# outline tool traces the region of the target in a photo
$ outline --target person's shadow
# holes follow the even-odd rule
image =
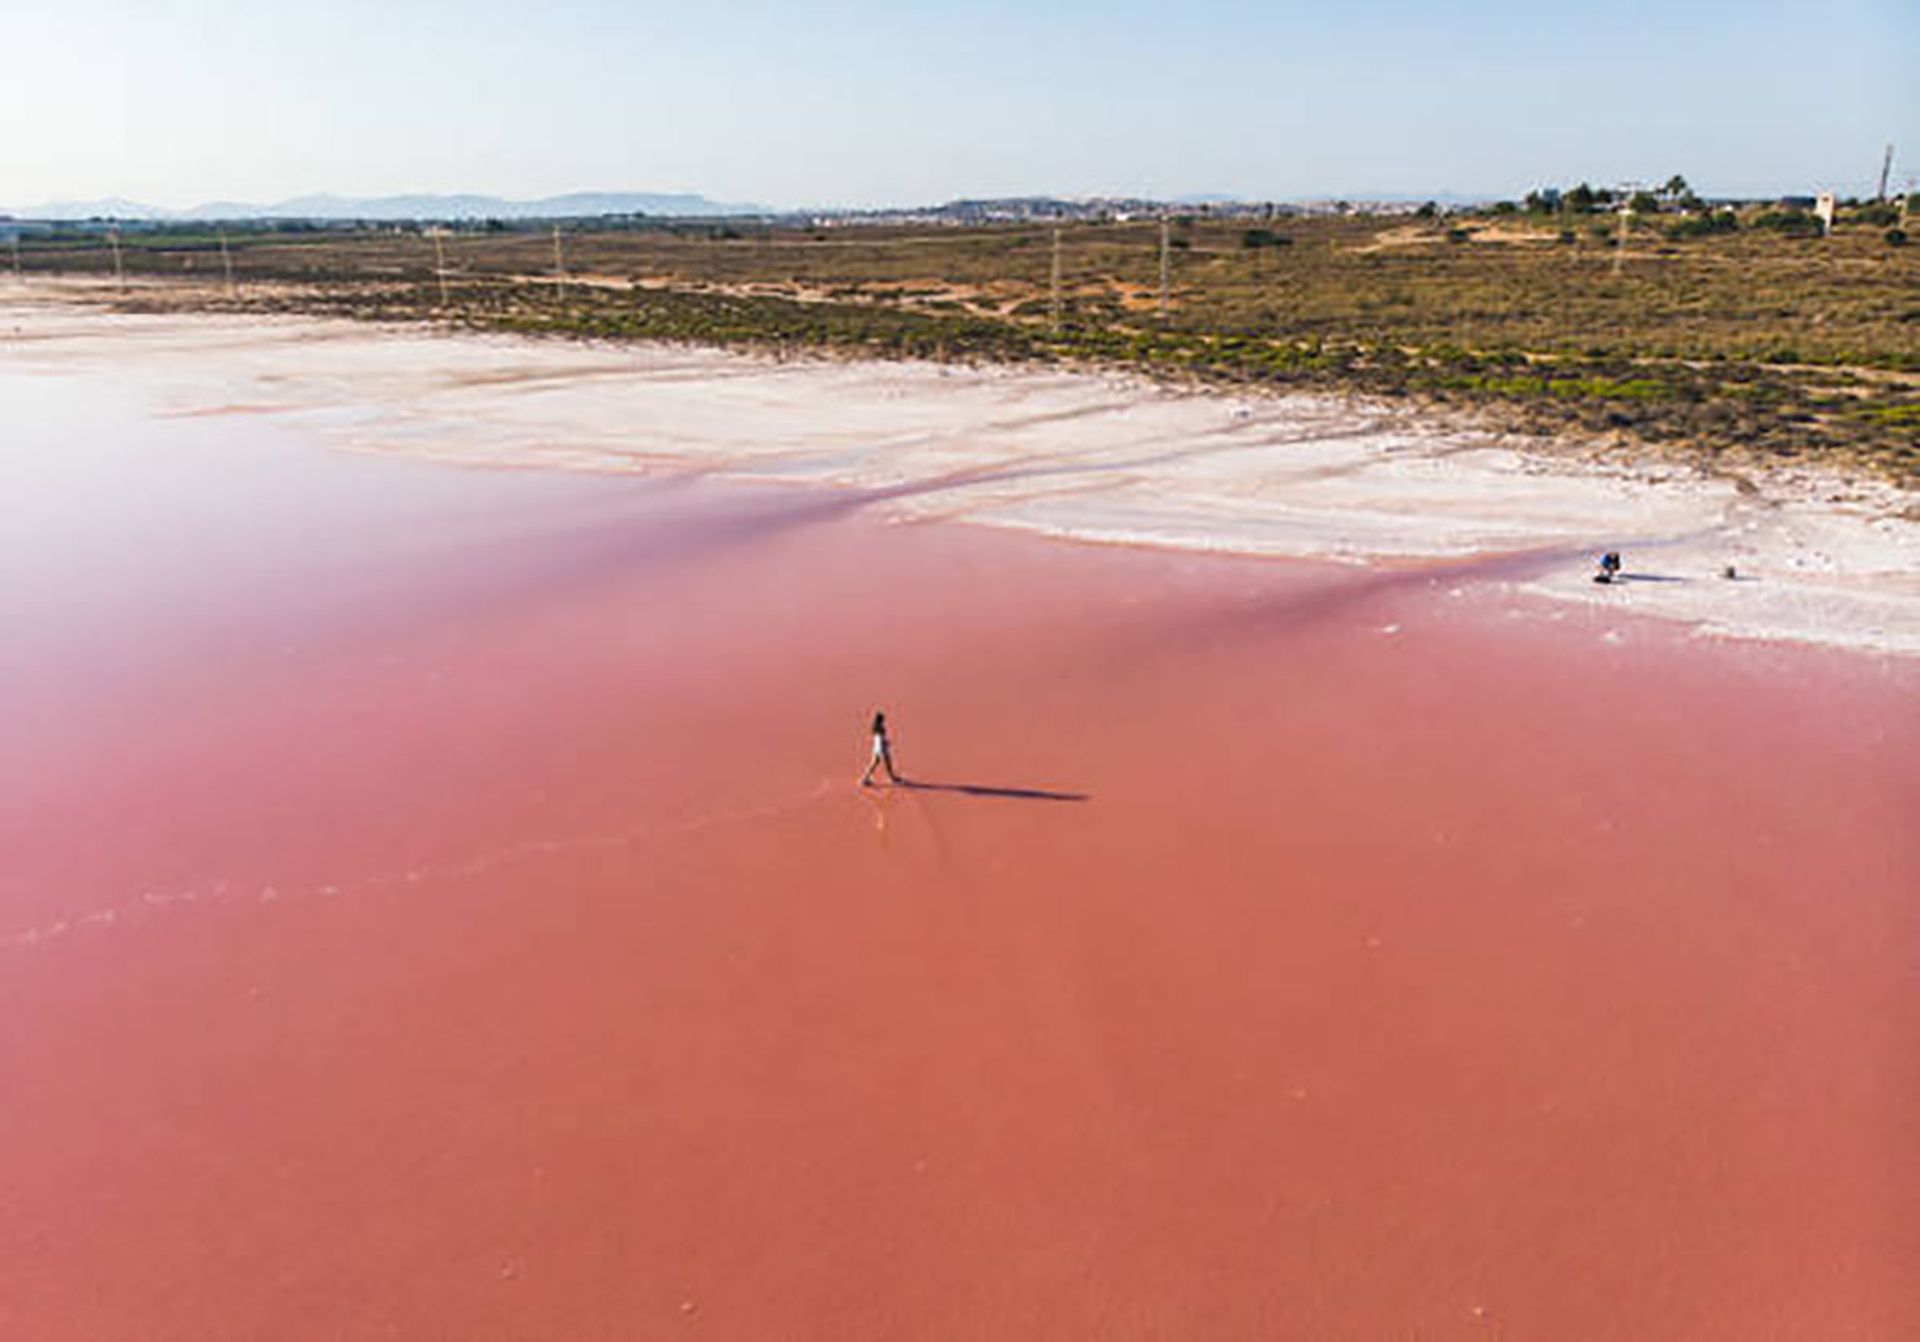
[[[918,791],[929,791],[988,798],[1058,802],[1085,802],[1091,799],[1089,794],[1045,789],[934,781],[899,776],[891,785],[896,788]]]

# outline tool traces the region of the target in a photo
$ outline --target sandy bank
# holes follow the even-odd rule
[[[779,362],[713,350],[550,343],[294,318],[116,315],[79,305],[72,290],[8,294],[0,308],[0,358],[46,369],[120,367],[176,415],[299,414],[340,447],[472,463],[612,472],[688,472],[819,483],[864,490],[902,517],[943,516],[1088,540],[1373,563],[1523,552],[1498,578],[1543,595],[1687,621],[1708,632],[1920,655],[1920,499],[1888,485],[1791,472],[1735,481],[1661,463],[1568,459],[1507,438],[1431,427],[1406,410],[1312,396],[1256,397],[1168,390],[1133,379],[1060,372],[887,363]],[[1608,588],[1589,581],[1593,551],[1623,549],[1630,581]]]

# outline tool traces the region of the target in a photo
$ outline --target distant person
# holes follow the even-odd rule
[[[872,742],[872,752],[870,762],[861,780],[861,786],[870,786],[876,769],[884,767],[889,782],[897,784],[902,781],[894,766],[889,735],[884,711],[876,711],[871,724]]]
[[[1598,583],[1611,584],[1619,574],[1621,567],[1621,559],[1619,553],[1610,551],[1603,554],[1598,561],[1598,566],[1593,580]]]

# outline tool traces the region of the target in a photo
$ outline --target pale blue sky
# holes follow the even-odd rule
[[[0,202],[120,195],[176,207],[216,198],[268,200],[314,191],[360,194],[466,190],[520,197],[583,189],[687,190],[778,205],[929,202],[961,195],[1230,193],[1257,198],[1384,192],[1518,193],[1534,182],[1687,175],[1701,190],[1722,193],[1871,188],[1885,139],[1899,142],[1896,182],[1920,166],[1920,4],[1913,0],[1463,0],[1431,5],[1394,0],[1262,4],[1225,0],[907,4],[569,0],[319,0],[307,4],[198,0],[12,0],[0,15]]]

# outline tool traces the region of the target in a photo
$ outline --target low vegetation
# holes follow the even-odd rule
[[[1060,227],[1060,289],[1054,302],[1051,225],[810,227],[652,222],[568,226],[561,238],[566,280],[556,280],[551,233],[481,224],[434,239],[416,230],[253,230],[230,235],[158,229],[120,241],[130,304],[327,313],[607,339],[651,339],[891,357],[1089,363],[1240,385],[1343,391],[1442,403],[1500,426],[1582,442],[1632,443],[1727,470],[1761,462],[1818,463],[1920,485],[1920,248],[1906,247],[1898,205],[1842,208],[1830,237],[1806,208],[1709,208],[1676,179],[1619,215],[1610,194],[1579,186],[1476,212],[1285,217],[1251,228],[1245,218],[1181,217],[1169,230],[1170,294],[1161,311],[1159,221],[1071,222]],[[22,241],[24,276],[113,273],[112,248],[98,230]]]

